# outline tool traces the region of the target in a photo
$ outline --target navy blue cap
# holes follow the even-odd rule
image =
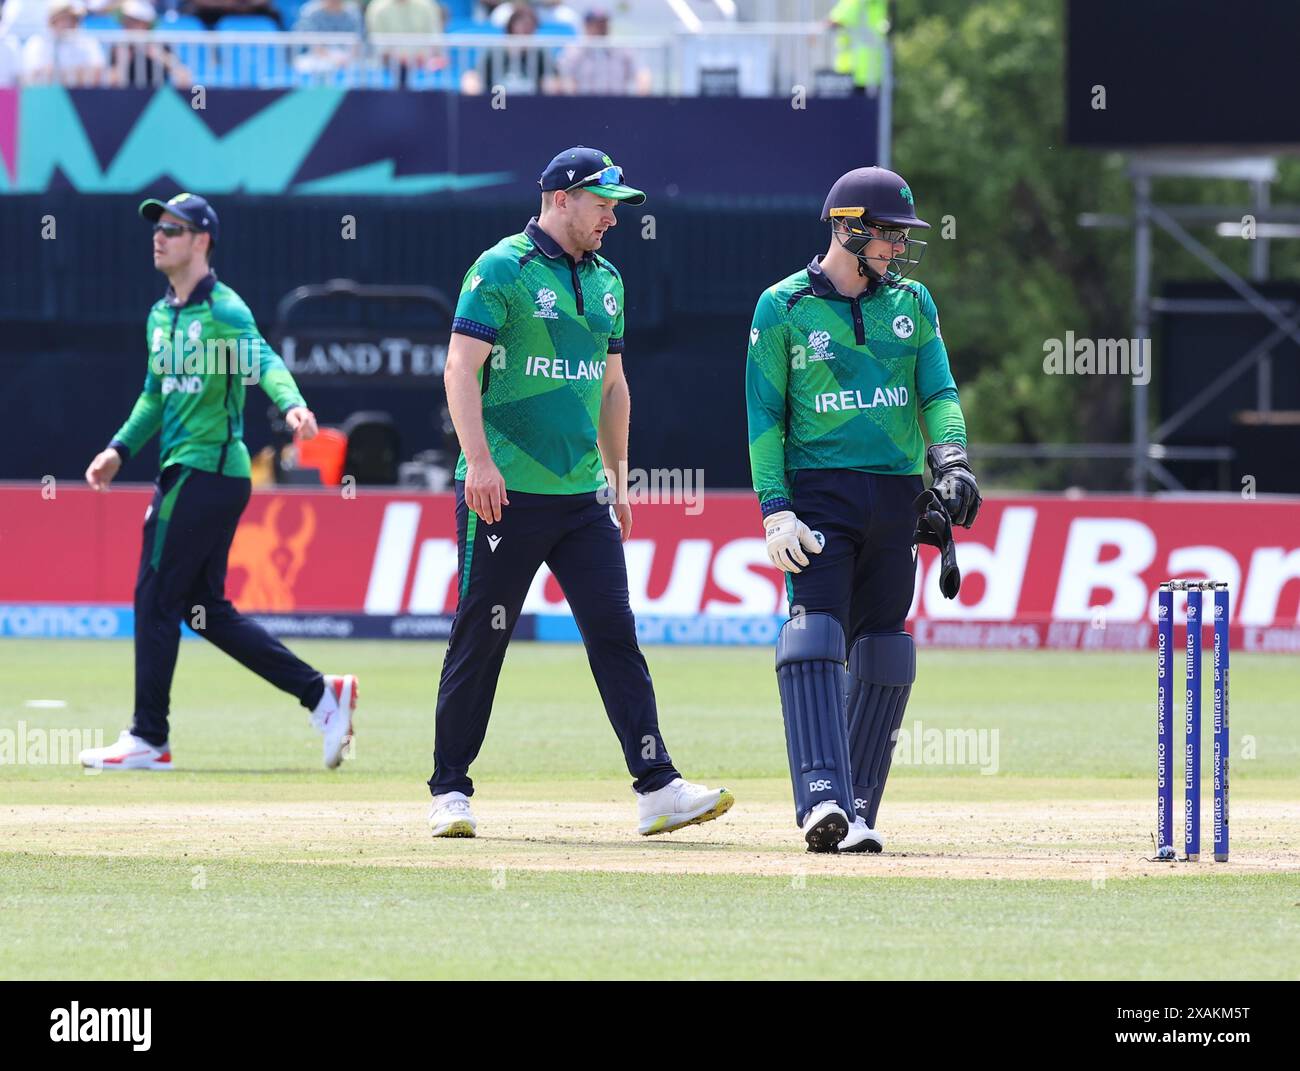
[[[217,243],[219,236],[219,220],[214,208],[201,196],[183,192],[164,202],[154,199],[145,200],[139,207],[139,214],[145,219],[151,222],[156,222],[164,212],[180,217],[202,232],[209,234],[213,245]]]
[[[905,180],[896,173],[877,166],[856,169],[841,176],[832,187],[826,199],[821,219],[825,221],[842,217],[901,227],[929,229],[930,225],[916,216],[913,195]]]
[[[647,198],[643,192],[622,184],[622,169],[615,165],[607,154],[595,149],[577,146],[559,154],[548,164],[539,181],[540,188],[544,191],[568,190],[578,187],[589,190],[599,196],[636,205],[643,204]]]

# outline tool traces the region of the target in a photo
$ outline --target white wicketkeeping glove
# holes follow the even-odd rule
[[[809,563],[804,551],[820,555],[825,541],[822,533],[810,529],[789,510],[773,513],[764,518],[766,533],[766,548],[768,556],[773,565],[784,572],[800,573]]]

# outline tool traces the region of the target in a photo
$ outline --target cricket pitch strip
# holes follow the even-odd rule
[[[643,838],[635,832],[635,808],[627,803],[474,800],[479,836],[472,840],[434,840],[426,825],[427,804],[418,800],[397,802],[153,803],[137,805],[13,805],[0,808],[0,851],[88,857],[174,856],[183,865],[226,860],[368,867],[480,868],[486,871],[585,871],[657,874],[723,874],[786,877],[812,876],[1093,881],[1121,878],[1300,872],[1300,807],[1283,801],[1234,801],[1232,859],[1227,863],[1163,864],[1149,861],[1152,818],[1148,803],[1094,800],[897,804],[886,816],[884,855],[829,856],[806,853],[788,805],[740,802],[722,820],[664,835]]]

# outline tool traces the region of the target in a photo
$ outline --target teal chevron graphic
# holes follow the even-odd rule
[[[222,135],[214,132],[190,103],[190,98],[167,88],[153,92],[112,157],[102,166],[72,98],[61,86],[39,86],[18,90],[17,120],[0,133],[8,148],[0,172],[0,193],[26,193],[46,191],[58,171],[81,193],[136,193],[165,180],[209,195],[237,192],[256,194],[375,194],[408,195],[471,189],[514,181],[511,172],[398,174],[392,157],[295,184],[293,178],[321,138],[347,95],[347,90],[320,87],[270,95],[271,101]]]
[[[297,184],[289,191],[296,194],[330,195],[343,194],[419,194],[439,192],[460,191],[511,182],[515,176],[510,172],[495,172],[467,175],[449,173],[396,176],[393,161],[386,160],[323,178]]]

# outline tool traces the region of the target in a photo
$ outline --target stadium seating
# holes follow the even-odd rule
[[[308,0],[276,0],[274,5],[281,15],[287,28],[292,29],[295,25],[301,9]],[[364,9],[364,4],[360,5]]]
[[[174,12],[168,12],[157,22],[157,29],[172,32],[206,31],[206,27],[198,18],[191,15],[181,14]]]
[[[452,34],[503,35],[502,29],[487,22],[478,22],[470,17],[452,17],[446,25],[445,32]]]
[[[355,477],[358,485],[390,485],[397,483],[397,468],[401,453],[401,437],[399,429],[389,413],[380,411],[361,411],[350,414],[340,431],[347,438],[344,471]]]
[[[235,32],[278,32],[279,28],[271,18],[261,15],[224,15],[217,23],[218,31]]]
[[[316,72],[295,70],[288,76],[289,84],[296,88],[311,86],[321,86],[340,89],[394,89],[398,87],[398,81],[392,70],[378,65],[368,65],[358,70]]]
[[[212,32],[196,16],[161,9],[157,28],[161,33],[201,33],[204,39],[169,46],[198,83],[223,88],[289,88],[318,85],[340,88],[397,89],[399,79],[371,49],[365,52],[367,58],[343,71],[298,69],[304,46],[230,44],[228,33],[278,33],[279,27],[266,15],[233,14],[222,16]],[[767,78],[768,46],[762,42],[733,42],[720,46],[715,42],[685,42],[693,66],[707,65],[720,50],[743,83],[756,85]],[[477,69],[484,58],[481,48],[449,49],[450,65],[436,71],[410,70],[402,83],[409,89],[459,91],[465,71]],[[444,31],[450,35],[505,37],[504,29],[483,19],[473,0],[441,0],[449,16]],[[631,16],[655,17],[658,32],[675,22],[660,0],[638,0],[627,10],[621,7],[616,18],[620,29],[644,32],[646,25],[630,26]],[[568,40],[581,36],[580,30],[564,22],[546,21],[547,8],[537,9],[543,19],[535,34],[555,40],[546,50],[558,58]],[[292,29],[306,0],[273,0],[286,28]],[[101,32],[121,29],[115,17],[94,14],[87,19],[87,28]],[[699,87],[688,81],[687,92],[699,92]]]
[[[448,15],[448,31],[450,32],[450,25],[458,21],[472,21],[475,7],[474,0],[444,0],[444,6]]]
[[[453,53],[448,67],[438,72],[419,72],[408,81],[409,88],[458,90],[463,72],[477,67],[479,50],[462,48]],[[486,22],[476,22],[469,18],[451,18],[444,29],[447,34],[469,34],[481,36],[504,36],[502,29]]]

